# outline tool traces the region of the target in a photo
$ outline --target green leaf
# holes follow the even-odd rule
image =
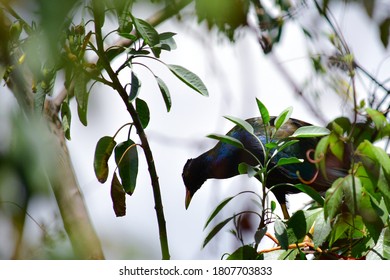
[[[238,170],[240,174],[246,174],[250,177],[253,177],[257,175],[258,173],[258,169],[248,164],[243,162],[244,163],[240,163],[238,167]]]
[[[303,162],[303,159],[299,159],[295,157],[291,157],[289,158],[280,158],[277,163],[277,166],[280,166],[292,164],[298,164]]]
[[[289,242],[288,237],[286,225],[281,220],[277,218],[274,224],[275,236],[277,239],[281,247],[282,248],[286,250],[288,249]]]
[[[160,48],[166,50],[166,51],[170,51],[176,49],[177,47],[175,40],[173,38],[174,35],[176,35],[176,33],[170,32],[167,32],[159,34],[160,44],[159,43]]]
[[[34,94],[34,108],[35,112],[41,114],[43,110],[44,106],[45,99],[46,97],[46,93],[44,89],[42,87],[40,82],[37,86],[37,90]]]
[[[276,130],[277,130],[286,123],[289,119],[292,113],[293,109],[292,107],[289,107],[287,108],[279,114],[279,115],[275,120],[275,126]]]
[[[115,149],[115,160],[117,164],[119,171],[120,178],[125,191],[130,195],[132,195],[134,191],[136,186],[136,182],[138,171],[138,155],[136,147],[134,142],[130,138],[128,140],[117,145]]]
[[[342,185],[343,190],[344,194],[344,202],[347,206],[349,210],[353,215],[357,214],[355,210],[359,210],[360,206],[359,205],[361,199],[362,191],[362,186],[360,181],[358,177],[355,177],[351,175],[349,175],[344,178]]]
[[[135,28],[146,44],[152,47],[156,45],[160,42],[159,35],[155,28],[147,22],[141,19],[133,17],[133,21]]]
[[[286,148],[300,141],[298,139],[294,140],[290,139],[292,140],[290,140],[283,142],[282,142],[277,145],[277,151],[280,152],[284,150]],[[271,146],[273,145],[269,146],[265,145],[268,147],[266,148],[271,148],[272,150]],[[268,142],[271,143],[275,143],[273,142]],[[272,147],[275,148],[276,148],[276,147]]]
[[[116,217],[125,216],[126,214],[126,209],[125,194],[126,194],[123,187],[119,181],[115,172],[111,183],[111,192],[110,190],[111,198],[113,203],[113,207]]]
[[[324,198],[313,188],[307,185],[303,184],[297,184],[293,186],[298,189],[302,192],[308,195],[321,206],[323,207],[324,205]]]
[[[321,159],[323,160],[318,161],[320,162],[316,164],[319,169],[324,177],[325,178],[327,178],[326,165],[326,163],[325,158],[323,158],[326,154],[328,149],[329,143],[329,136],[325,136],[319,141],[316,147],[315,154],[315,158],[316,160]]]
[[[383,228],[380,234],[380,236],[374,247],[372,249],[367,255],[366,259],[369,260],[390,260],[390,231],[389,227],[384,227],[386,228]]]
[[[264,124],[268,124],[270,121],[270,116],[268,110],[264,104],[258,99],[256,98],[257,105],[260,113],[260,115],[262,119]]]
[[[343,214],[339,214],[337,215],[334,223],[333,223],[331,235],[330,240],[330,244],[332,244],[342,237],[344,237],[344,233],[350,228],[353,223],[352,220],[352,215],[349,213],[345,213]]]
[[[84,72],[82,71],[76,71],[74,79],[74,92],[76,99],[78,110],[78,115],[81,122],[84,126],[87,126],[87,112],[89,93],[86,88],[87,78]]]
[[[334,133],[331,133],[329,136],[329,149],[331,150],[332,154],[336,156],[338,160],[343,161],[344,155],[345,144],[344,142],[340,140],[339,136]]]
[[[294,138],[303,138],[316,137],[320,137],[325,136],[330,134],[330,132],[327,128],[316,126],[304,126],[299,128],[289,137]]]
[[[203,245],[202,247],[204,248],[218,232],[229,222],[235,217],[233,216],[231,217],[230,217],[217,224],[209,233],[206,237],[203,243]]]
[[[136,74],[135,74],[133,70],[131,73],[131,87],[129,97],[129,102],[132,102],[138,95],[141,87],[141,83]]]
[[[343,198],[343,183],[345,179],[343,178],[338,178],[326,192],[326,196],[324,205],[324,209],[325,219],[332,219],[336,216],[339,211]]]
[[[389,43],[390,29],[390,17],[387,17],[381,22],[379,26],[380,30],[380,34],[381,42],[386,49]]]
[[[111,155],[116,144],[116,143],[113,137],[107,136],[105,136],[98,140],[95,150],[94,159],[94,168],[95,174],[99,182],[104,183],[107,179],[109,171],[108,162],[109,159]]]
[[[257,230],[254,237],[256,245],[257,244],[259,244],[265,235],[267,231],[267,226],[263,227],[262,228]]]
[[[232,254],[231,253],[227,259],[228,260],[254,260],[258,259],[259,256],[256,250],[256,249],[249,245],[245,245],[235,250]]]
[[[136,110],[143,128],[145,129],[149,123],[150,119],[150,112],[147,103],[143,100],[139,98],[136,98]]]
[[[254,132],[253,127],[246,121],[239,118],[238,118],[231,116],[225,116],[223,117],[231,121],[251,134],[255,133]]]
[[[172,65],[168,64],[167,66],[172,73],[183,82],[188,86],[199,93],[204,96],[209,96],[208,91],[206,87],[200,78],[195,74],[183,67],[178,65]]]
[[[64,130],[65,136],[69,141],[71,138],[70,134],[71,118],[71,110],[70,110],[68,102],[63,102],[61,105],[61,114],[62,126]]]
[[[229,144],[241,149],[244,149],[244,144],[243,146],[242,142],[237,139],[227,135],[215,134],[210,134],[206,137],[220,141],[224,143]]]
[[[155,78],[158,84],[158,86],[163,97],[164,101],[166,107],[168,112],[170,111],[172,104],[170,93],[168,88],[164,81],[160,78],[156,76],[155,77]]]
[[[321,246],[327,239],[332,230],[330,223],[330,219],[325,220],[324,214],[320,213],[317,217],[315,221],[315,226],[313,236],[313,242],[316,247]]]
[[[222,209],[236,196],[231,196],[222,201],[215,209],[207,220],[205,225],[204,228],[205,229],[209,224]]]
[[[304,214],[304,211],[300,210],[296,212],[295,212],[293,216],[287,221],[287,230],[289,234],[289,243],[294,243],[298,242],[304,238],[306,236],[307,232],[306,218]],[[293,233],[293,237],[291,236]]]

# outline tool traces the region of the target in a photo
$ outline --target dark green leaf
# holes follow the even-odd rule
[[[291,157],[289,158],[280,158],[277,163],[277,166],[280,166],[292,164],[298,164],[303,162],[303,159],[299,159],[295,157]]]
[[[176,33],[168,32],[163,33],[159,34],[160,42],[159,46],[163,49],[167,51],[170,51],[176,49],[177,46],[175,41],[173,38],[174,35],[176,35]]]
[[[287,230],[289,234],[288,243],[294,243],[298,242],[303,239],[306,235],[308,231],[307,230],[306,218],[303,211],[299,210],[299,211],[295,212],[293,216],[287,221]]]
[[[126,194],[123,187],[119,181],[116,174],[115,172],[111,183],[111,193],[110,191],[112,201],[113,203],[113,208],[115,213],[117,217],[124,216],[126,215],[126,209],[125,194]]]
[[[330,132],[327,128],[316,126],[304,126],[299,128],[289,137],[296,138],[301,138],[316,137],[320,137],[328,135]]]
[[[107,179],[109,171],[108,162],[109,159],[116,144],[115,139],[114,141],[113,137],[107,136],[105,136],[98,140],[95,150],[94,159],[94,168],[95,174],[99,182],[104,183]]]
[[[209,233],[206,237],[203,243],[203,248],[207,245],[216,234],[229,222],[235,217],[233,216],[232,216],[217,224]]]
[[[343,186],[344,178],[338,178],[337,180],[333,182],[332,187],[327,190],[326,195],[324,206],[324,209],[325,219],[333,219],[337,214],[340,208],[343,198]]]
[[[87,78],[84,72],[81,70],[82,71],[78,71],[75,73],[74,82],[74,92],[76,99],[78,110],[78,115],[80,120],[83,125],[87,126],[87,112],[89,93],[86,88]]]
[[[231,254],[229,256],[227,259],[228,260],[254,260],[258,259],[258,254],[256,250],[256,249],[251,246],[247,245],[245,245],[239,248]]]
[[[131,73],[131,87],[129,97],[129,102],[132,102],[138,95],[141,87],[141,83],[136,74],[135,74],[133,70]]]
[[[275,236],[277,239],[281,247],[282,248],[286,250],[288,249],[289,242],[288,237],[286,225],[279,219],[276,219],[274,224]]]
[[[128,39],[133,42],[137,40],[137,36],[134,35],[130,33],[127,33],[119,32],[118,35],[124,38]]]
[[[265,235],[267,231],[267,226],[266,226],[262,228],[257,230],[254,237],[256,245],[257,244],[259,244]]]
[[[200,78],[195,74],[183,67],[178,65],[170,65],[168,64],[167,66],[172,73],[183,82],[191,88],[199,93],[204,96],[209,96],[208,91],[206,87]]]
[[[150,112],[147,103],[143,100],[139,98],[137,98],[135,104],[136,102],[136,110],[138,114],[139,118],[143,128],[145,129],[149,123],[150,119]]]
[[[138,155],[135,143],[130,139],[117,145],[115,149],[115,160],[117,164],[119,171],[120,178],[125,191],[129,194],[132,195],[134,191],[136,186],[136,182],[138,171]]]
[[[160,41],[158,32],[156,31],[154,27],[147,22],[141,19],[133,17],[133,22],[137,31],[144,41],[147,44],[151,47],[157,45]]]
[[[302,192],[308,195],[321,206],[324,206],[324,198],[313,188],[307,185],[303,184],[297,184],[293,186],[298,189]]]
[[[345,214],[340,214],[336,216],[335,221],[333,224],[332,229],[330,240],[330,241],[331,246],[334,242],[343,237],[345,237],[344,234],[351,226],[353,224],[352,219],[352,215],[349,213],[343,213]]]
[[[384,47],[387,48],[389,42],[390,30],[390,17],[387,17],[381,22],[379,26],[380,28],[380,35],[381,41]]]
[[[244,149],[244,147],[242,143],[237,139],[227,135],[215,134],[210,134],[206,137],[213,139],[223,142],[227,144],[229,144],[239,148]]]
[[[374,247],[372,249],[367,255],[367,260],[390,260],[390,231],[389,227],[384,227],[386,228],[383,228],[380,234],[380,236]]]
[[[155,78],[158,84],[159,88],[164,100],[164,102],[168,112],[170,111],[172,104],[171,98],[169,90],[167,86],[163,80],[156,76],[155,77]]]
[[[253,127],[246,121],[239,118],[234,117],[230,116],[225,116],[223,117],[231,121],[248,132],[252,134],[254,133]]]
[[[207,220],[205,225],[204,228],[205,229],[218,213],[236,196],[231,196],[222,201],[215,209]]]
[[[361,207],[359,205],[361,200],[362,192],[362,187],[359,178],[355,177],[351,175],[347,175],[343,181],[342,186],[344,194],[344,202],[347,206],[349,210],[352,214],[357,214],[355,210],[357,210]]]
[[[260,113],[260,115],[262,119],[264,124],[268,124],[270,122],[270,118],[269,113],[267,109],[263,103],[260,100],[256,98],[257,105]]]
[[[287,108],[279,114],[275,120],[275,126],[276,130],[277,130],[286,123],[289,119],[292,113],[293,109],[292,107],[289,107]]]
[[[284,150],[286,148],[300,141],[298,140],[291,140],[293,139],[286,141],[278,144],[277,147],[277,151],[280,152]],[[266,144],[268,144],[273,143],[275,142],[270,142]],[[268,146],[266,145],[268,149],[269,148],[272,146]]]

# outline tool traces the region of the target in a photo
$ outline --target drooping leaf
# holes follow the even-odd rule
[[[293,216],[287,221],[287,231],[293,233],[294,237],[292,239],[291,234],[289,234],[288,243],[294,243],[298,242],[306,236],[307,232],[306,218],[304,214],[304,211],[300,210],[296,212],[295,212]]]
[[[284,124],[288,121],[292,113],[293,109],[292,107],[288,107],[279,114],[275,120],[275,126],[276,130],[277,130]]]
[[[131,102],[138,96],[141,86],[141,82],[138,78],[136,74],[135,74],[133,70],[131,73],[131,87],[129,97],[129,102]]]
[[[174,35],[176,35],[176,33],[170,32],[166,32],[159,34],[160,43],[159,45],[161,49],[168,51],[175,50],[177,46],[175,41],[173,38]]]
[[[86,88],[87,78],[84,72],[82,71],[77,71],[74,78],[74,92],[76,99],[78,111],[78,115],[81,122],[84,126],[87,126],[87,112],[89,93]]]
[[[227,260],[254,260],[258,259],[259,256],[256,250],[256,249],[249,245],[245,245],[241,247],[240,247],[233,252],[233,253],[228,256]]]
[[[257,230],[254,237],[256,244],[259,244],[265,235],[267,231],[267,226],[266,226],[262,228]]]
[[[321,206],[324,206],[324,198],[313,188],[307,185],[303,184],[297,184],[293,186],[298,189],[302,192],[308,195]]]
[[[324,136],[329,135],[330,131],[326,128],[317,126],[304,126],[299,128],[289,137],[294,138],[303,138],[316,137],[320,137]]]
[[[164,101],[166,107],[168,112],[170,111],[172,104],[170,93],[168,88],[164,81],[160,78],[156,76],[155,77],[155,78],[158,84],[158,86],[163,97]]]
[[[270,121],[270,116],[268,110],[264,104],[258,99],[256,98],[257,105],[260,113],[260,115],[262,119],[264,124],[268,124]]]
[[[230,217],[217,224],[209,233],[206,237],[203,243],[203,245],[202,247],[204,248],[218,232],[228,223],[235,217],[233,216],[231,217]]]
[[[244,146],[241,141],[240,141],[237,139],[227,135],[215,134],[210,134],[206,137],[213,139],[223,142],[227,144],[229,144],[242,149],[244,148]]]
[[[288,249],[289,242],[288,237],[286,225],[280,219],[276,219],[274,224],[275,236],[277,239],[281,247],[282,248],[286,250]]]
[[[199,93],[204,96],[209,96],[208,91],[206,87],[200,78],[195,74],[185,68],[181,66],[177,65],[168,64],[167,66],[172,73],[183,82],[188,86]]]
[[[342,183],[342,186],[344,194],[344,202],[352,214],[356,214],[360,207],[359,205],[361,200],[362,192],[362,186],[359,178],[352,175],[347,175],[349,176],[346,176]]]
[[[133,17],[133,22],[135,27],[137,31],[144,41],[147,44],[151,47],[157,45],[160,41],[158,32],[156,31],[154,27],[147,22],[139,18],[137,18]]]
[[[95,150],[94,159],[94,168],[95,174],[99,182],[104,183],[107,179],[109,171],[108,162],[109,159],[111,155],[116,144],[115,139],[114,141],[113,137],[107,136],[105,136],[98,140]]]
[[[380,34],[381,42],[386,49],[389,43],[390,29],[390,17],[387,17],[381,22],[379,26],[380,28]]]
[[[251,134],[255,133],[254,132],[253,127],[246,121],[236,117],[230,116],[225,116],[223,117],[231,121]]]
[[[318,215],[315,221],[315,224],[313,236],[313,242],[316,247],[320,246],[324,243],[331,232],[332,230],[330,223],[330,219],[325,219],[323,212],[322,214]]]
[[[130,139],[126,141],[118,144],[115,148],[115,160],[117,164],[119,171],[120,178],[125,191],[130,195],[132,195],[134,191],[136,186],[136,182],[138,171],[138,155],[135,143]]]
[[[149,123],[150,119],[150,112],[147,103],[143,100],[139,98],[136,98],[136,110],[138,114],[139,118],[143,128],[145,129]]]
[[[352,215],[349,213],[345,213],[341,214],[338,214],[335,219],[335,222],[333,223],[332,230],[330,238],[330,243],[331,245],[339,239],[343,237],[345,237],[344,234],[351,226],[353,223],[352,219]]]
[[[125,216],[126,214],[126,207],[125,196],[126,194],[123,187],[119,181],[116,174],[115,172],[111,183],[111,192],[110,190],[111,197],[113,204],[113,208],[116,215],[116,217]]]

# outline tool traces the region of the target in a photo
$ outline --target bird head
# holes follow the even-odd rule
[[[196,159],[188,159],[183,169],[182,177],[186,188],[185,204],[185,208],[187,209],[195,192],[199,189],[205,181],[206,180],[202,175],[203,173],[200,167],[197,163]]]

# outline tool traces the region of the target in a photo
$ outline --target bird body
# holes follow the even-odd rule
[[[190,201],[195,192],[201,187],[206,180],[211,178],[220,179],[224,179],[239,175],[238,167],[240,163],[246,163],[253,166],[258,163],[253,154],[262,164],[264,161],[264,152],[258,138],[264,146],[267,141],[264,124],[261,118],[251,118],[246,121],[254,128],[254,134],[258,139],[244,129],[239,126],[234,127],[226,134],[229,136],[239,140],[250,153],[240,148],[224,142],[218,142],[215,147],[193,159],[189,159],[184,167],[182,176],[186,187],[186,207],[188,207]],[[297,163],[278,166],[271,171],[268,175],[265,183],[267,188],[277,185],[271,189],[278,201],[282,206],[283,212],[286,212],[286,194],[299,192],[299,190],[288,184],[295,184],[303,182],[307,183],[320,192],[326,191],[334,180],[347,172],[342,167],[345,163],[339,161],[336,157],[326,158],[333,162],[332,168],[328,170],[325,176],[318,172],[315,164],[309,160],[307,155],[310,150],[314,151],[319,140],[318,138],[301,138],[298,142],[291,145],[279,152],[271,160],[269,168],[275,166],[280,158],[288,158],[295,157],[299,159],[303,159],[303,163]],[[285,139],[292,135],[299,127],[312,125],[296,119],[290,118],[287,122],[278,129],[272,139],[272,141],[277,141]],[[271,117],[267,135],[271,135],[271,131],[276,129],[274,124],[276,117]]]

